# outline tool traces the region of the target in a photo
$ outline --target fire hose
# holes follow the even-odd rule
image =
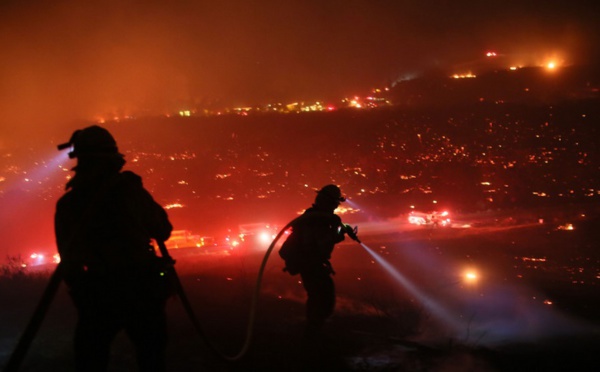
[[[194,312],[190,302],[173,267],[172,272],[177,293],[187,314],[191,321],[195,329],[204,341],[207,346],[216,354],[223,359],[229,361],[238,361],[246,354],[250,346],[253,334],[254,324],[263,275],[269,257],[277,242],[281,237],[301,216],[288,223],[276,236],[268,248],[263,258],[258,272],[250,307],[248,318],[248,323],[246,331],[246,336],[243,345],[238,353],[230,356],[220,351],[209,341],[204,332],[199,321]],[[169,255],[163,241],[158,245],[162,255]]]
[[[17,345],[10,357],[5,367],[4,372],[9,372],[18,371],[19,368],[29,348],[39,329],[63,278],[62,271],[62,265],[59,263],[51,276],[49,281],[43,293],[25,330],[21,336]]]

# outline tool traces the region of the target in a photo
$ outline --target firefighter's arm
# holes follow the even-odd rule
[[[131,172],[125,171],[123,174],[127,181],[134,186],[135,205],[133,207],[141,217],[143,222],[144,227],[149,232],[150,236],[158,241],[165,241],[170,237],[173,227],[164,208],[157,203],[152,196],[143,186],[141,177]]]
[[[332,227],[333,231],[332,240],[333,238],[333,243],[336,244],[345,240],[345,231],[342,224],[341,220],[338,215],[333,215],[333,219],[331,227]]]
[[[79,216],[69,208],[65,197],[62,197],[57,203],[54,219],[54,226],[57,249],[62,258],[67,252],[72,244],[73,237],[75,233],[74,228],[78,223]]]

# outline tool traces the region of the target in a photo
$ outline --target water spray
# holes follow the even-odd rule
[[[363,243],[360,243],[363,248],[377,261],[388,274],[400,284],[410,293],[414,296],[435,316],[443,321],[455,330],[460,329],[461,325],[443,306],[422,291],[412,282],[397,269],[393,266],[380,255]]]

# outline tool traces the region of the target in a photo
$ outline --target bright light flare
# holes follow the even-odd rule
[[[570,223],[565,223],[567,224],[561,225],[557,228],[560,230],[562,230],[571,231],[575,229],[574,225]]]
[[[263,243],[270,243],[272,238],[272,235],[267,232],[261,232],[259,235],[259,240]]]
[[[60,263],[60,256],[58,253],[52,254],[48,254],[35,252],[29,255],[29,260],[24,267],[29,266],[38,266],[52,263],[56,264]]]
[[[474,283],[478,281],[479,277],[476,271],[472,270],[467,270],[464,274],[464,276],[463,277],[465,282],[470,283]]]

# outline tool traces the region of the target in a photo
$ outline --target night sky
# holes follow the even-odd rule
[[[539,64],[551,57],[566,65],[596,60],[600,44],[599,7],[596,1],[362,1],[340,0],[208,1],[107,0],[75,1],[0,0],[0,145],[10,137],[34,133],[50,133],[59,127],[70,128],[76,120],[90,120],[110,112],[157,114],[186,104],[200,106],[214,104],[233,106],[279,101],[286,103],[302,100],[336,100],[345,96],[364,93],[398,80],[417,76],[431,69],[441,69],[456,72],[485,64],[485,51],[494,50],[505,64]]]

